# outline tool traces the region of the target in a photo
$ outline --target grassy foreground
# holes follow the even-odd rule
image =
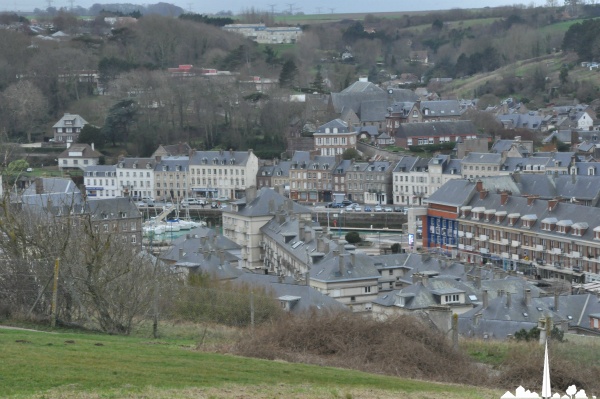
[[[465,386],[448,385],[369,374],[347,370],[260,360],[196,351],[194,341],[156,341],[138,338],[68,333],[53,333],[0,329],[0,376],[1,396],[11,398],[228,398],[386,398],[410,397],[415,398],[499,398],[500,392]]]

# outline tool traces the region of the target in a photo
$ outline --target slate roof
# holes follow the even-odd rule
[[[589,328],[589,316],[596,313],[600,312],[600,305],[599,298],[591,294],[583,294],[581,295],[573,295],[559,296],[559,305],[558,310],[554,308],[554,297],[549,297],[541,298],[541,301],[547,306],[556,314],[561,318],[568,321],[570,327],[576,327]]]
[[[339,93],[331,93],[331,99],[335,112],[340,113],[345,109],[350,108],[358,115],[360,114],[360,107],[363,102],[372,101],[386,101],[383,110],[384,114],[389,103],[396,101],[415,101],[419,98],[415,93],[410,90],[404,89],[389,89],[387,92],[371,82],[357,81]]]
[[[514,114],[497,115],[497,120],[510,128],[522,128],[532,130],[538,130],[541,128],[543,117],[535,114],[533,115],[529,113],[525,114],[514,113]]]
[[[338,133],[349,133],[353,131],[345,121],[341,119],[335,119],[328,122],[318,127],[315,133],[319,133],[323,134],[326,133],[326,129],[329,128],[331,133],[333,133],[333,129],[336,128],[338,129]]]
[[[306,263],[309,256],[314,263],[313,268],[322,261],[333,257],[332,251],[338,248],[338,242],[333,240],[322,234],[322,230],[319,223],[303,221],[305,230],[311,231],[311,240],[307,243],[304,236],[299,236],[300,231],[299,227],[300,221],[296,218],[291,218],[288,216],[283,223],[273,220],[261,227],[261,232],[267,237],[277,243],[279,248],[297,259],[302,263]],[[317,250],[318,246],[317,239],[324,240],[324,245],[329,250],[321,254]],[[301,241],[303,244],[294,245]]]
[[[423,202],[430,203],[428,202],[452,206],[459,206],[463,205],[469,201],[471,197],[473,197],[475,193],[475,184],[472,183],[465,179],[454,179],[448,181],[432,194]]]
[[[479,135],[478,131],[474,124],[470,121],[437,121],[439,122],[417,123],[403,123],[395,130],[395,138],[424,137],[450,136],[463,135]]]
[[[162,145],[162,149],[167,153],[167,156],[185,156],[189,155],[191,148],[188,143],[177,143],[179,144],[166,145]]]
[[[60,206],[70,209],[76,204],[83,203],[83,197],[80,191],[71,179],[63,178],[37,178],[23,193],[20,198],[24,206],[29,206],[38,210],[41,208],[47,208],[49,200],[53,207]]]
[[[115,177],[110,174],[116,172],[116,166],[114,165],[94,165],[90,166],[87,166],[85,169],[85,176],[89,177],[93,176],[94,171],[96,174],[95,178],[96,177]]]
[[[360,253],[345,253],[337,257],[333,257],[324,260],[314,265],[310,270],[310,279],[323,282],[335,282],[359,280],[378,280],[380,276],[379,272],[375,266],[372,258],[366,254]],[[340,271],[340,262],[343,262],[343,267]],[[343,259],[340,261],[340,256]]]
[[[292,299],[291,313],[298,313],[310,310],[322,311],[331,310],[347,310],[348,308],[333,298],[323,294],[310,286],[298,284],[290,278],[285,278],[282,283],[277,276],[260,274],[243,273],[235,280],[237,281],[254,285],[262,286],[277,299]]]
[[[59,121],[53,125],[53,128],[80,128],[89,123],[85,119],[80,116],[81,115],[75,114],[65,113],[63,117]],[[66,121],[72,121],[72,124],[66,124]]]
[[[437,101],[421,101],[420,105],[420,109],[423,115],[427,117],[450,116],[461,116],[461,108],[460,104],[458,100],[439,100]],[[429,114],[425,113],[428,109]]]
[[[122,164],[122,168],[127,168],[132,169],[135,164],[137,169],[154,169],[156,162],[155,158],[147,158],[129,157],[126,158],[120,158],[117,164],[117,167],[120,167]]]
[[[213,165],[214,160],[216,160],[220,166],[224,160],[226,165],[232,165],[241,166],[246,165],[251,151],[192,151],[189,160],[189,165],[199,165],[203,164],[203,160],[205,160],[207,165]],[[233,160],[233,164],[230,162]]]
[[[256,198],[255,198],[247,204],[245,197],[235,203],[238,205],[238,211],[236,212],[228,208],[223,211],[225,213],[235,213],[242,216],[251,217],[256,217],[272,215],[281,207],[285,207],[285,204],[292,203],[292,214],[311,214],[311,209],[297,203],[283,196],[271,188],[267,187],[262,187],[257,193]]]
[[[162,157],[160,161],[155,164],[154,171],[157,172],[175,172],[179,166],[181,172],[187,172],[189,169],[189,156],[170,156],[168,157]]]
[[[369,136],[373,138],[378,136],[379,132],[378,131],[377,126],[370,125],[366,126],[357,127],[356,131],[359,135],[364,132],[366,132]]]
[[[361,102],[358,114],[361,122],[377,122],[384,121],[386,116],[386,111],[388,100],[386,99],[382,99],[380,100],[370,100]]]
[[[502,165],[502,155],[495,153],[481,153],[471,152],[464,157],[462,161],[464,165],[464,163],[490,164],[491,165]]]
[[[142,219],[142,214],[130,197],[118,197],[116,198],[100,198],[85,202],[84,212],[93,215],[93,219],[100,220],[102,214],[106,215],[110,219],[116,219],[125,218],[129,219],[134,218]],[[120,216],[120,213],[124,213],[126,216]],[[77,206],[74,211],[78,211]]]

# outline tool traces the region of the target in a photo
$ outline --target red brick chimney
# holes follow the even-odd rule
[[[484,199],[486,198],[488,194],[488,190],[481,190],[480,192],[479,190],[479,195],[480,199]]]
[[[539,198],[539,196],[535,195],[529,195],[527,198],[527,205],[532,205],[535,199]]]
[[[475,187],[478,192],[481,192],[483,189],[483,182],[480,180],[479,179],[476,183],[476,187]]]
[[[558,199],[553,199],[548,201],[548,211],[550,212],[554,210],[559,202]]]
[[[503,206],[507,204],[509,196],[508,192],[504,191],[500,194],[501,198],[501,205]]]

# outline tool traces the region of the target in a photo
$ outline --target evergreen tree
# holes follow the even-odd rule
[[[325,89],[323,84],[324,82],[323,75],[322,77],[321,70],[322,69],[321,64],[317,65],[317,72],[315,78],[315,79],[311,84],[311,88],[314,92],[323,93],[324,93]]]
[[[298,73],[298,69],[295,63],[291,58],[284,63],[279,77],[279,81],[280,87],[285,88],[291,88],[293,85],[295,80]]]

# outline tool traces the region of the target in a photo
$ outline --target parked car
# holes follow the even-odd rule
[[[393,209],[390,207],[385,207],[384,210],[384,212],[393,212]]]
[[[395,206],[393,209],[394,212],[403,212],[403,210],[404,208],[399,206]]]
[[[331,202],[326,205],[327,208],[340,208],[344,206],[341,203]]]
[[[365,206],[364,211],[367,212],[372,212],[372,208],[368,206]]]
[[[359,205],[358,205],[354,207],[354,211],[357,212],[362,212],[362,207]]]
[[[346,199],[342,201],[342,205],[344,206],[348,206],[353,204],[354,203],[350,200],[349,200]]]
[[[383,208],[379,205],[378,205],[374,207],[374,211],[377,212],[382,212],[383,210]]]
[[[346,211],[350,212],[354,211],[354,206],[350,205],[351,206],[347,206],[346,209],[345,207]]]

